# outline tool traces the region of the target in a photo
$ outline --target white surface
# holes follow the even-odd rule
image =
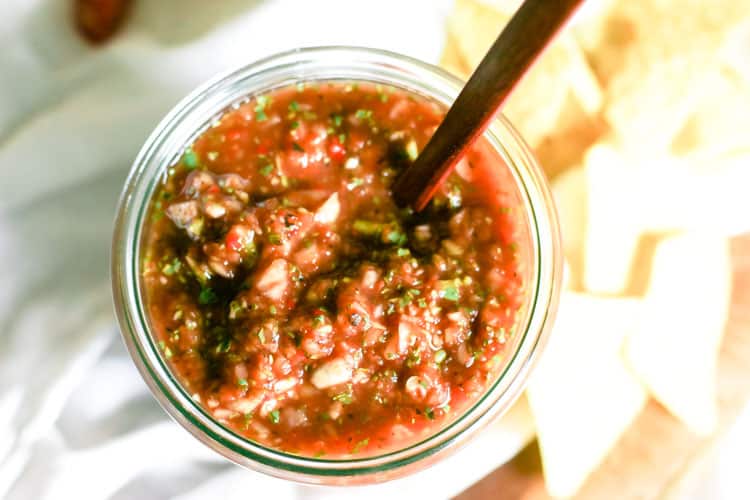
[[[70,22],[70,0],[3,0],[0,4],[0,300],[0,496],[10,499],[189,498],[350,498],[355,492],[297,486],[237,468],[205,449],[164,415],[131,364],[115,328],[109,290],[108,253],[115,203],[130,164],[143,141],[161,117],[192,88],[215,73],[283,49],[320,44],[353,44],[391,49],[434,62],[440,54],[444,21],[451,0],[412,0],[346,1],[140,0],[126,31],[103,49],[90,49],[76,37]],[[447,497],[460,491],[504,461],[530,438],[529,422],[523,418],[508,427],[494,426],[458,455],[425,472],[405,480],[355,491],[359,498],[404,497]]]

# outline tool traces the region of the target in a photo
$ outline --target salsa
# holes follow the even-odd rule
[[[483,138],[474,146],[424,211],[397,208],[388,192],[397,174],[415,159],[445,114],[445,107],[402,90],[361,83],[330,82],[301,84],[248,98],[225,112],[206,128],[170,167],[152,199],[143,241],[142,286],[152,331],[165,359],[187,391],[218,421],[250,439],[270,447],[307,456],[370,455],[391,450],[430,435],[460,415],[496,379],[510,354],[519,314],[527,300],[524,276],[526,237],[520,215],[515,213],[514,192],[498,173],[504,168],[496,151]]]

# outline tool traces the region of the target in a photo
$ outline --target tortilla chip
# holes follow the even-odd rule
[[[748,146],[747,133],[748,113],[750,109],[750,80],[746,80],[742,75],[728,68],[713,72],[707,76],[706,87],[710,90],[693,108],[671,142],[671,151],[678,155],[688,155],[696,152],[704,156],[711,154],[720,154]],[[746,49],[750,52],[750,40]]]
[[[748,166],[750,162],[750,147],[746,150],[724,155],[712,155],[710,151],[702,152],[680,159],[665,157],[641,162],[631,170],[636,186],[629,186],[630,196],[638,198],[638,207],[631,210],[633,217],[639,217],[643,231],[656,232],[689,231],[707,231],[729,236],[750,232],[750,199],[747,195]],[[668,201],[664,198],[668,193]]]
[[[585,172],[587,187],[587,206],[588,216],[584,247],[583,285],[587,291],[603,294],[622,294],[630,281],[630,272],[640,236],[643,231],[639,201],[635,199],[640,189],[639,180],[620,153],[609,146],[597,145],[586,154]]]
[[[579,43],[584,47],[594,70],[606,90],[606,117],[624,141],[644,149],[659,150],[668,146],[697,102],[712,91],[706,84],[708,74],[720,65],[716,53],[722,47],[731,28],[747,18],[747,4],[745,0],[724,0],[712,4],[709,9],[702,0],[687,0],[676,6],[673,0],[641,0],[637,2],[615,2],[607,11],[606,18],[598,23],[598,28],[587,34],[582,28],[576,31]]]
[[[448,20],[447,30],[449,35],[456,41],[459,53],[468,66],[473,72],[511,16],[473,0],[457,0],[453,11]]]
[[[583,54],[582,50],[570,36],[564,36],[560,43],[566,48],[567,55],[570,59],[568,70],[566,74],[570,88],[585,112],[590,115],[596,114],[601,110],[603,103],[603,92],[600,85]]]
[[[717,358],[730,304],[731,272],[728,240],[709,234],[694,233],[669,237],[658,245],[654,257],[652,274],[640,326],[628,336],[625,353],[628,365],[656,399],[697,434],[706,435],[714,430],[717,420],[716,380]]]
[[[750,58],[746,57],[750,49],[750,16],[746,15],[743,21],[734,26],[732,29],[727,30],[723,45],[717,55],[723,68],[741,76],[745,82],[750,82]]]
[[[657,67],[651,68],[647,71],[643,68],[624,74],[613,80],[609,87],[605,116],[622,142],[638,148],[642,151],[661,151],[667,149],[693,110],[704,96],[707,85],[709,60],[677,57],[658,63]]]
[[[750,149],[720,156],[694,155],[680,159],[666,155],[649,157],[627,157],[623,151],[612,145],[598,144],[587,153],[585,164],[586,227],[582,253],[583,266],[577,266],[580,230],[572,236],[573,228],[564,227],[572,217],[568,215],[570,202],[560,208],[564,241],[571,238],[571,249],[566,248],[566,254],[574,271],[583,270],[583,290],[603,294],[620,294],[632,291],[628,285],[641,280],[637,274],[648,270],[645,266],[634,266],[634,256],[642,243],[644,235],[691,231],[707,231],[726,236],[733,236],[750,231],[750,198],[746,194]]]
[[[560,36],[531,69],[509,100],[503,111],[519,129],[527,141],[534,147],[540,144],[544,138],[571,127],[579,121],[586,121],[586,116],[597,112],[602,103],[601,91],[578,49],[572,40]],[[564,124],[560,121],[569,99],[574,99],[578,105],[573,109],[580,109],[581,113],[567,116]],[[550,81],[554,81],[555,85],[550,85]]]
[[[624,340],[636,326],[641,304],[637,299],[607,299],[568,292],[563,294],[557,319],[547,348],[529,383],[527,394],[531,410],[535,420],[547,488],[552,496],[567,497],[575,493],[587,477],[606,456],[642,408],[646,400],[645,391],[624,365],[621,354]]]
[[[556,40],[529,72],[502,110],[519,130],[532,147],[536,146],[547,136],[558,130],[559,117],[568,99],[575,97],[584,113],[597,113],[603,101],[601,90],[580,49],[572,37],[563,35]],[[493,7],[471,0],[458,0],[448,23],[448,34],[455,42],[462,59],[471,70],[477,66],[514,12],[515,5],[510,1],[506,10],[498,10],[498,6]],[[500,9],[507,4],[503,1]],[[550,85],[550,81],[555,81],[555,85]]]
[[[440,62],[440,66],[462,79],[467,79],[471,72],[471,69],[466,64],[462,57],[461,53],[458,49],[457,42],[449,32],[447,35],[443,52]]]
[[[567,266],[567,276],[568,284],[566,288],[573,290],[581,290],[583,286],[584,255],[583,248],[586,232],[587,218],[587,189],[585,173],[582,167],[567,171],[557,178],[552,186],[553,194],[558,213],[565,259]]]
[[[554,132],[544,137],[534,148],[536,156],[549,179],[554,181],[557,176],[583,162],[586,151],[600,139],[608,130],[605,122],[597,116],[587,115],[576,99],[569,97],[562,108]]]

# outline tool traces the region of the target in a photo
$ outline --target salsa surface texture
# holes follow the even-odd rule
[[[367,84],[319,83],[281,89],[246,100],[224,113],[191,144],[167,173],[152,200],[143,242],[142,285],[152,331],[166,360],[188,392],[218,421],[250,439],[270,447],[297,454],[332,457],[372,455],[397,449],[430,435],[454,420],[494,382],[512,353],[516,326],[526,303],[524,231],[512,191],[495,172],[507,168],[484,138],[476,144],[423,213],[395,207],[388,190],[396,175],[415,158],[444,116],[444,107],[404,91]]]

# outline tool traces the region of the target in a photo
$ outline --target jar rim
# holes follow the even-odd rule
[[[357,47],[332,46],[296,49],[276,54],[219,75],[197,88],[175,106],[157,126],[144,144],[132,166],[119,201],[112,244],[111,275],[116,314],[125,343],[138,369],[157,400],[168,414],[206,445],[238,464],[276,476],[308,483],[328,484],[383,481],[403,475],[419,463],[426,465],[449,447],[453,449],[494,417],[508,409],[521,393],[530,370],[543,348],[556,310],[561,276],[561,245],[556,212],[544,176],[525,142],[505,117],[500,114],[485,135],[512,172],[527,213],[535,267],[532,296],[525,321],[518,330],[517,346],[509,360],[490,387],[455,419],[424,438],[401,449],[370,457],[338,459],[304,457],[274,449],[248,439],[220,424],[199,404],[193,400],[166,364],[149,329],[139,285],[141,233],[150,198],[164,171],[215,117],[241,98],[297,82],[344,80],[387,84],[420,93],[449,105],[463,86],[461,81],[440,68],[407,56],[383,50]],[[194,127],[197,116],[202,118],[201,127]]]

